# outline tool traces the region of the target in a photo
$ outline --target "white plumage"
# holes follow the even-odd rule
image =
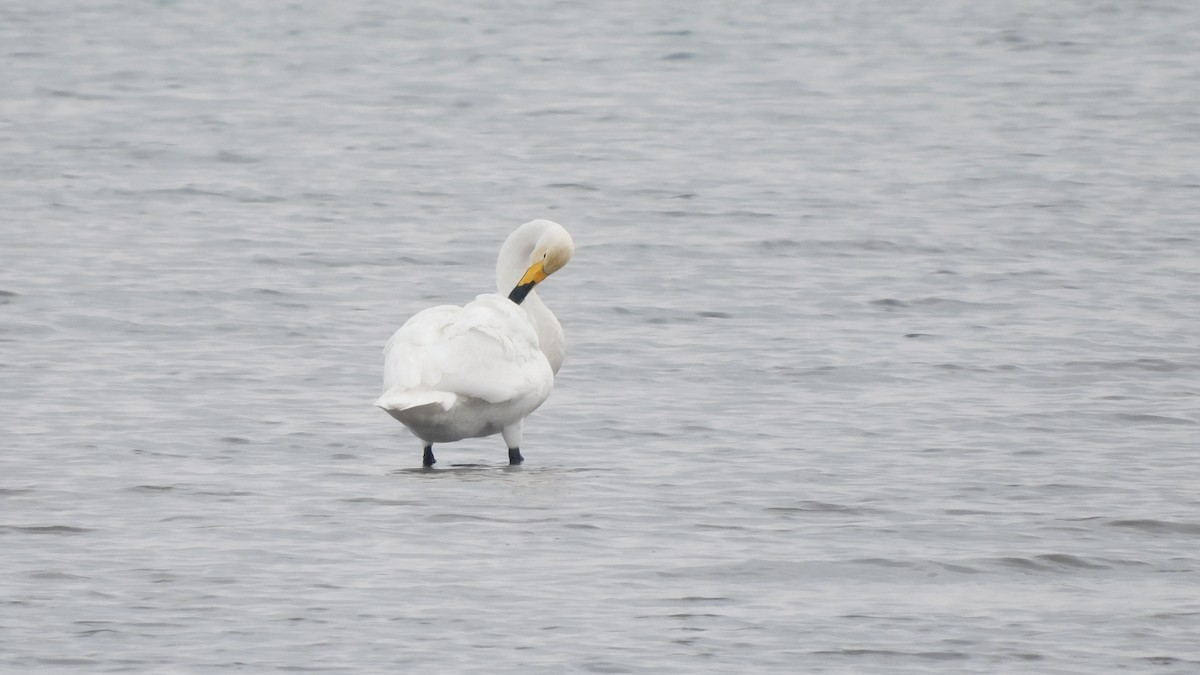
[[[441,305],[418,312],[396,331],[385,347],[384,392],[375,404],[408,427],[423,442],[425,466],[434,464],[432,444],[502,433],[509,450],[510,464],[524,461],[519,450],[523,420],[548,398],[565,351],[561,325],[532,289],[535,285],[566,264],[573,252],[573,242],[564,228],[550,221],[536,220],[521,226],[508,237],[498,257],[496,275],[499,294],[483,294],[464,306]]]

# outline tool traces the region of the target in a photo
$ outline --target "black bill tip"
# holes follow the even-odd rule
[[[536,282],[532,282],[516,286],[509,295],[508,298],[517,304],[521,304],[536,284]]]

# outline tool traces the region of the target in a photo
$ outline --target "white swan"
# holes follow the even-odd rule
[[[569,262],[574,250],[572,238],[562,226],[548,220],[535,220],[518,227],[504,242],[497,259],[496,278],[499,294],[484,294],[462,307],[444,304],[414,314],[391,338],[385,346],[384,394],[374,403],[410,429],[423,445],[423,463],[427,468],[436,462],[431,445],[502,433],[508,448],[510,465],[523,463],[520,447],[523,420],[548,398],[565,353],[562,325],[540,300],[532,288]]]

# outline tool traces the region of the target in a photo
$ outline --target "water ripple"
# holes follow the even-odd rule
[[[1183,672],[1196,669],[1197,412],[1197,224],[1195,38],[1196,11],[1180,0],[1133,3],[808,3],[772,0],[738,9],[671,1],[630,8],[609,3],[75,3],[5,2],[0,257],[0,607],[0,672],[655,672]],[[404,430],[375,408],[383,341],[414,311],[492,291],[496,250],[513,225],[548,216],[575,236],[576,258],[538,290],[565,326],[569,350],[551,399],[525,423],[526,464],[509,468],[497,438],[456,442],[431,471]]]
[[[1118,528],[1135,530],[1148,533],[1158,533],[1163,534],[1168,533],[1192,535],[1200,535],[1200,523],[1177,522],[1151,519],[1122,519],[1108,521],[1105,525]]]
[[[60,525],[38,526],[22,526],[0,525],[0,534],[25,534],[48,535],[70,535],[87,533],[95,530],[74,526]]]

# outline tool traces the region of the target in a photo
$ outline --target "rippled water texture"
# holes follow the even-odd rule
[[[1181,0],[1114,2],[385,3],[15,2],[0,7],[0,671],[13,672],[998,673],[1196,672],[1200,667],[1200,473],[1197,469],[1200,285],[1200,11]],[[441,446],[439,470],[421,471],[418,443],[371,403],[379,393],[382,343],[415,310],[492,291],[494,254],[512,227],[539,216],[563,222],[576,237],[577,256],[542,292],[566,327],[571,349],[552,399],[526,423],[523,468],[509,469],[498,437]]]

